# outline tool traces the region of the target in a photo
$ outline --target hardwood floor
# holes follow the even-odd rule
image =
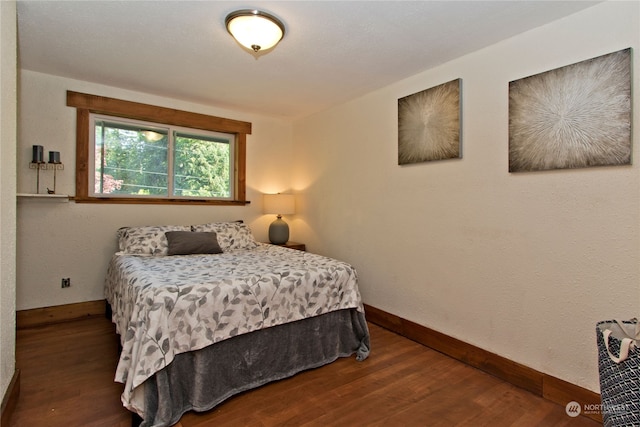
[[[597,422],[584,417],[571,418],[566,414],[564,406],[555,404],[370,323],[372,353],[365,362],[356,362],[354,358],[340,359],[334,363],[236,396],[205,414],[186,413],[177,425],[182,427],[225,426],[474,426],[600,426]],[[130,426],[131,416],[120,404],[121,384],[113,382],[117,356],[117,341],[112,324],[104,318],[96,317],[82,320],[17,331],[16,349],[17,366],[21,371],[21,392],[10,426],[21,427]]]

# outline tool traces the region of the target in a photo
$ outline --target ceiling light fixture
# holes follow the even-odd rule
[[[265,12],[254,10],[241,10],[230,13],[225,20],[225,24],[228,31],[241,45],[256,52],[269,49],[273,47],[284,37],[285,31],[284,24],[276,17]]]

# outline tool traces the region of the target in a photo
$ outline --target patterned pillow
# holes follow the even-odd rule
[[[236,221],[238,222],[218,222],[191,226],[191,230],[195,232],[205,232],[207,231],[216,233],[218,242],[222,250],[225,251],[236,249],[253,249],[258,246],[251,231],[251,230],[246,224]]]
[[[168,251],[168,242],[166,238],[165,233],[169,231],[189,231],[192,229],[188,226],[180,226],[171,225],[167,226],[154,226],[124,227],[119,229],[117,233],[120,251],[131,254],[163,255],[167,255]]]

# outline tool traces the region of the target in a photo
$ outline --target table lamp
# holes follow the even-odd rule
[[[292,214],[295,213],[295,199],[294,195],[288,194],[263,194],[263,213],[268,214],[277,214],[277,219],[269,225],[269,239],[272,244],[285,244],[289,238],[289,225],[282,219],[282,215]]]

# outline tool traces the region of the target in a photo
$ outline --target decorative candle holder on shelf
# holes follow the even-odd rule
[[[40,169],[45,170],[47,169],[47,165],[48,164],[43,161],[33,161],[29,163],[29,168],[31,169],[35,169],[36,171],[36,194],[39,194],[40,182]]]
[[[47,194],[55,194],[56,186],[56,170],[64,170],[64,166],[60,159],[60,152],[56,151],[49,151],[49,162],[47,163],[43,160],[44,148],[40,145],[33,145],[33,149],[32,160],[29,165],[29,169],[36,169],[36,194],[40,194],[40,170],[53,169],[54,173],[53,190],[47,188]]]
[[[46,163],[44,161],[43,156],[44,150],[43,146],[39,145],[33,145],[32,148],[33,149],[32,160],[28,168],[36,170],[36,194],[39,194],[40,180],[40,169],[47,169]]]
[[[64,170],[64,166],[60,159],[60,152],[56,151],[49,151],[49,162],[46,169],[53,169],[54,173],[53,182],[53,190],[47,188],[47,194],[55,194],[56,188],[56,174],[57,170]]]
[[[64,164],[60,162],[52,162],[50,161],[47,165],[47,169],[53,169],[54,173],[53,180],[53,189],[49,189],[47,186],[47,193],[50,194],[56,194],[56,174],[57,170],[64,170]]]

